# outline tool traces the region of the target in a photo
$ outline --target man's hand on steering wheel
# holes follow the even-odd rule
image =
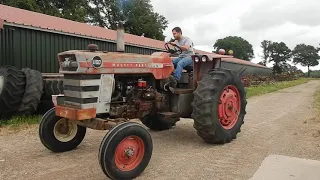
[[[177,52],[182,53],[183,52],[181,48],[177,45],[176,44],[175,42],[169,42],[165,44],[165,48],[169,53],[174,54]],[[167,45],[170,44],[175,48],[173,49],[172,49]]]

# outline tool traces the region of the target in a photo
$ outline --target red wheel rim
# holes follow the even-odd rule
[[[238,90],[235,86],[231,85],[227,85],[224,89],[220,97],[220,100],[218,108],[218,114],[220,122],[220,123],[223,127],[224,128],[228,130],[233,128],[237,122],[239,117],[240,109],[241,107],[240,94]]]
[[[136,168],[141,162],[144,156],[145,150],[145,146],[143,141],[140,137],[134,136],[128,136],[119,143],[115,151],[115,163],[118,168],[123,171],[130,171]]]

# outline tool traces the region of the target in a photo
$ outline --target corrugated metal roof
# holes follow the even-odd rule
[[[46,30],[52,30],[57,32],[61,32],[71,34],[78,35],[95,38],[113,41],[116,41],[117,32],[113,30],[108,29],[96,26],[89,25],[87,24],[56,17],[34,12],[12,7],[0,4],[0,25],[1,23],[1,19],[8,23],[38,28]],[[142,46],[147,48],[160,49],[164,49],[165,42],[148,38],[125,33],[125,37],[124,37],[126,44]],[[238,63],[246,64],[261,67],[261,65],[246,61],[234,58],[225,58],[228,60]],[[203,53],[207,54],[209,53],[204,51],[198,50],[194,50],[198,53]],[[217,54],[210,52],[210,54],[218,55]],[[230,57],[229,55],[225,57]]]

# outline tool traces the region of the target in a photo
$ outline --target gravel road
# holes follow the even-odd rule
[[[313,94],[320,86],[320,81],[310,81],[308,83],[269,94],[248,99],[247,114],[245,118],[245,122],[237,139],[228,144],[222,145],[212,145],[204,143],[197,135],[191,119],[181,119],[176,128],[171,130],[160,132],[151,132],[154,143],[154,152],[149,165],[144,172],[138,179],[155,179],[159,180],[178,179],[242,179],[246,180],[251,178],[260,165],[264,158],[270,154],[275,154],[320,160],[320,119],[315,116],[312,106]],[[107,179],[100,168],[97,159],[100,142],[106,132],[89,130],[84,142],[74,151],[58,154],[51,153],[43,147],[38,138],[38,130],[36,126],[14,133],[1,129],[0,134],[0,179],[7,180],[19,179],[46,180],[72,180],[87,179],[102,180]]]

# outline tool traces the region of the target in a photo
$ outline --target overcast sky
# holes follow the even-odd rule
[[[320,40],[320,12],[319,14],[320,1],[316,0],[248,0],[244,1],[234,0],[227,0],[223,1],[219,0],[150,0],[153,6],[155,11],[163,15],[168,19],[169,23],[168,27],[163,34],[167,36],[166,41],[172,37],[171,29],[176,26],[181,26],[184,35],[190,37],[193,41],[196,48],[201,50],[212,51],[212,47],[216,40],[230,35],[235,36],[240,36],[247,40],[253,45],[255,57],[252,61],[256,63],[261,61],[260,55],[262,50],[260,44],[262,40],[281,41],[285,42],[291,50],[296,44],[303,43],[309,44],[315,46],[319,46]],[[297,65],[297,67],[305,71],[307,68]],[[320,69],[319,65],[310,69]]]

